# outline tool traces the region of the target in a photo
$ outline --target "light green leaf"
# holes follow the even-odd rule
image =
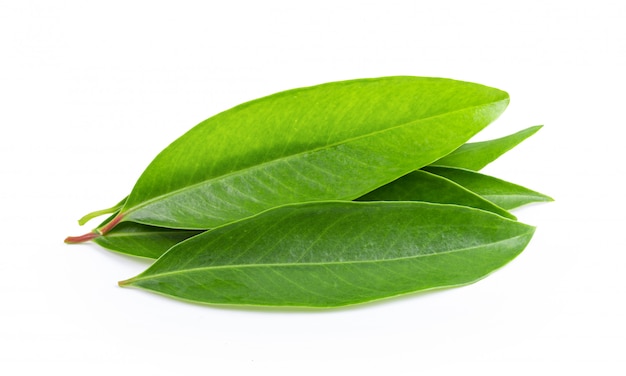
[[[105,209],[94,211],[87,214],[78,220],[79,225],[83,225],[92,219],[107,214],[111,214],[113,213],[118,214],[121,208],[123,207],[127,197],[126,197],[117,204],[112,207]]]
[[[489,211],[510,219],[517,219],[512,214],[473,192],[450,180],[440,176],[422,170],[418,170],[404,176],[357,199],[359,201],[420,201],[433,203],[452,204],[467,206]]]
[[[204,121],[177,140],[158,155],[140,177],[117,218],[82,241],[108,231],[123,220],[158,226],[191,229],[208,229],[249,216],[273,207],[290,203],[333,199],[352,200],[409,172],[432,162],[456,149],[501,114],[509,102],[508,93],[477,84],[438,78],[408,77],[388,77],[338,82],[283,92],[240,105]]]
[[[214,304],[331,307],[359,303],[417,291],[462,285],[474,282],[504,265],[518,255],[531,239],[534,228],[489,212],[460,206],[411,202],[319,202],[283,206],[203,233],[174,246],[144,272],[133,278],[120,282],[120,286],[133,286],[189,301]]]
[[[467,143],[463,145],[451,153],[432,163],[431,166],[439,166],[463,168],[476,171],[480,170],[523,141],[543,127],[540,125],[531,127],[510,135],[500,138],[481,142]]]
[[[430,166],[457,167],[478,171],[538,131],[543,126],[533,126],[513,134],[500,138],[486,141],[470,143],[466,143],[451,153],[430,164]],[[88,214],[79,221],[81,225],[90,219],[102,214],[109,214],[111,209],[105,209]],[[113,209],[120,209],[126,199],[125,197],[121,202],[112,208]]]
[[[492,202],[498,206],[503,208],[509,210],[534,202],[543,202],[554,201],[551,197],[512,183],[473,171],[458,168],[427,166],[424,170],[451,180]]]
[[[486,141],[471,143],[466,143],[451,153],[430,164],[429,166],[456,167],[479,171],[488,164],[492,162],[511,149],[538,131],[543,126],[533,126],[513,134],[500,138]],[[113,209],[120,209],[123,205],[127,197],[112,208],[96,211],[86,215],[78,221],[82,226],[88,220],[100,215],[111,213]]]

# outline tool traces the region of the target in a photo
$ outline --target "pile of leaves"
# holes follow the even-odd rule
[[[156,260],[145,272],[119,283],[190,301],[213,304],[330,307],[352,304],[423,290],[472,284],[516,257],[529,243],[535,228],[517,221],[510,210],[532,202],[551,201],[551,197],[478,172],[485,166],[539,130],[540,125],[497,139],[474,143],[467,141],[498,117],[510,103],[507,92],[482,85],[448,79],[404,76],[342,81],[286,91],[248,102],[204,120],[158,154],[139,178],[129,195],[113,207],[88,214],[79,221],[81,225],[95,217],[110,214],[96,229],[84,235],[65,239],[69,244],[90,241],[117,252]]]

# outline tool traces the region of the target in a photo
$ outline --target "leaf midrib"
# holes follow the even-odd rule
[[[485,103],[478,105],[466,107],[457,110],[422,118],[385,129],[369,133],[324,146],[266,161],[260,164],[254,165],[209,179],[204,180],[166,193],[152,198],[142,202],[126,210],[122,209],[121,212],[124,215],[134,212],[155,202],[180,193],[219,179],[223,179],[230,176],[236,176],[243,173],[264,167],[277,161],[290,159],[302,155],[345,144],[378,134],[390,131],[423,121],[439,117],[448,116],[452,114],[477,108],[484,107],[502,102],[508,101],[509,98],[499,100]],[[348,199],[349,197],[344,198]]]
[[[494,242],[468,247],[441,252],[426,254],[377,260],[365,260],[320,262],[304,263],[268,263],[250,264],[228,265],[209,266],[173,271],[155,274],[143,277],[138,276],[130,280],[131,284],[139,281],[165,277],[165,276],[209,270],[244,268],[295,266],[318,266],[345,265],[378,263],[423,258],[473,250],[487,246],[491,246],[525,237],[534,232],[534,227],[531,227],[528,231],[516,236]]]
[[[116,233],[112,233],[110,232],[105,235],[109,238],[114,237],[120,238],[123,237],[145,236],[162,235],[176,235],[180,234],[184,232],[200,232],[203,230],[191,230],[180,229],[176,230],[163,231],[143,232],[136,232],[120,234]]]

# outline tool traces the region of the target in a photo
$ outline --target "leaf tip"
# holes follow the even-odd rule
[[[86,224],[86,223],[91,219],[86,216],[85,216],[81,218],[77,221],[80,226],[82,226]]]
[[[538,195],[537,202],[553,202],[556,200],[550,196],[547,195],[542,193],[536,192]]]

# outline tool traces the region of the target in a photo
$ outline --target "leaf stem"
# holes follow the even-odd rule
[[[118,213],[110,222],[106,223],[103,227],[95,230],[101,235],[105,234],[115,227],[123,218],[123,213]]]
[[[101,235],[95,231],[93,231],[80,236],[70,236],[65,239],[64,242],[70,244],[75,244],[84,242],[92,240],[97,237]]]
[[[81,226],[85,224],[92,219],[98,217],[102,215],[109,214],[113,213],[122,208],[125,202],[125,199],[121,201],[121,202],[110,208],[94,211],[85,215],[81,218],[78,221],[79,225],[81,225]]]
[[[83,235],[77,236],[70,236],[65,239],[65,243],[72,244],[80,243],[89,241],[94,239],[100,236],[104,235],[116,226],[123,218],[123,214],[119,212],[110,222],[106,223],[103,227],[95,229],[90,232]]]

